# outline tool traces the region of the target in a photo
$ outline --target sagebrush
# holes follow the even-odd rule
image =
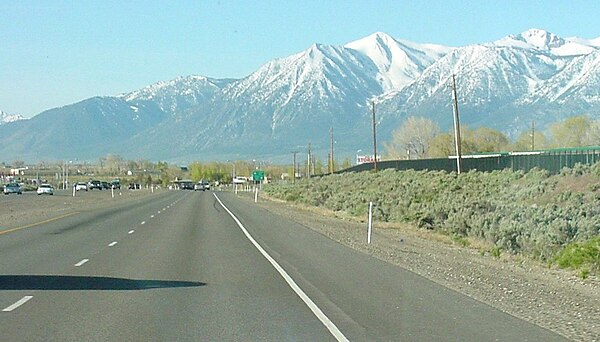
[[[570,243],[587,241],[600,235],[600,164],[590,166],[578,165],[572,169],[566,169],[558,175],[551,176],[546,171],[535,169],[526,173],[507,170],[490,172],[447,173],[442,171],[397,171],[389,169],[375,173],[369,172],[337,174],[314,178],[292,184],[287,183],[269,184],[264,190],[271,196],[286,200],[348,213],[357,217],[366,217],[369,200],[374,202],[374,219],[379,221],[411,223],[420,228],[433,230],[447,234],[455,239],[470,238],[487,240],[500,250],[510,253],[527,255],[542,261],[552,261],[555,256]]]

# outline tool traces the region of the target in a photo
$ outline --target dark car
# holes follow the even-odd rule
[[[194,184],[191,182],[182,182],[181,185],[181,189],[184,190],[194,190]]]
[[[3,193],[6,195],[13,193],[18,194],[22,194],[21,186],[17,183],[9,183],[4,186]]]
[[[112,189],[119,189],[121,188],[120,181],[118,180],[113,180],[110,184]]]
[[[102,181],[101,184],[102,188],[105,189],[111,189],[111,187],[109,183],[105,181]]]
[[[141,189],[141,185],[138,183],[130,183],[128,187],[128,189],[132,190]]]
[[[88,189],[91,190],[95,189],[102,190],[102,185],[101,181],[96,180],[92,180],[88,182]]]

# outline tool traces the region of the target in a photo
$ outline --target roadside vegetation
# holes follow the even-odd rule
[[[600,274],[600,164],[590,165],[578,165],[572,169],[564,169],[561,174],[551,176],[546,171],[535,169],[527,173],[505,170],[486,173],[472,172],[459,174],[436,171],[406,171],[384,170],[377,173],[368,172],[336,174],[290,183],[270,184],[263,189],[270,196],[288,201],[345,213],[359,219],[366,219],[369,200],[374,202],[373,219],[380,222],[409,223],[417,229],[434,231],[449,236],[452,241],[461,246],[488,246],[482,252],[498,258],[503,253],[528,257],[546,263],[576,270],[583,277],[593,274]]]

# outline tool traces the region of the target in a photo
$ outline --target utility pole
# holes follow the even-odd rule
[[[535,140],[534,136],[535,132],[535,121],[532,121],[532,125],[531,140],[531,149],[532,151],[535,150]]]
[[[299,152],[295,151],[292,151],[293,157],[293,169],[292,176],[293,182],[295,185],[296,173],[296,154]]]
[[[311,156],[311,143],[309,140],[308,144],[308,148],[307,165],[307,177],[310,178],[311,176]]]
[[[372,118],[373,136],[374,156],[374,165],[373,163],[374,168],[374,172],[377,172],[377,149],[376,130],[376,126],[375,107],[375,103],[376,102],[372,101]]]
[[[452,83],[453,105],[454,119],[455,141],[456,150],[457,164],[457,173],[460,174],[461,172],[461,146],[460,127],[459,118],[458,105],[456,87],[455,75],[453,73],[452,78]]]
[[[331,175],[335,170],[334,163],[334,144],[333,127],[331,127],[330,130],[330,171]]]

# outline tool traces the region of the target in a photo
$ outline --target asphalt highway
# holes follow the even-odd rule
[[[407,271],[341,245],[301,225],[270,213],[230,193],[218,192],[164,191],[123,205],[72,213],[24,227],[2,227],[0,233],[0,341],[368,341],[562,341],[561,336],[490,307]]]

